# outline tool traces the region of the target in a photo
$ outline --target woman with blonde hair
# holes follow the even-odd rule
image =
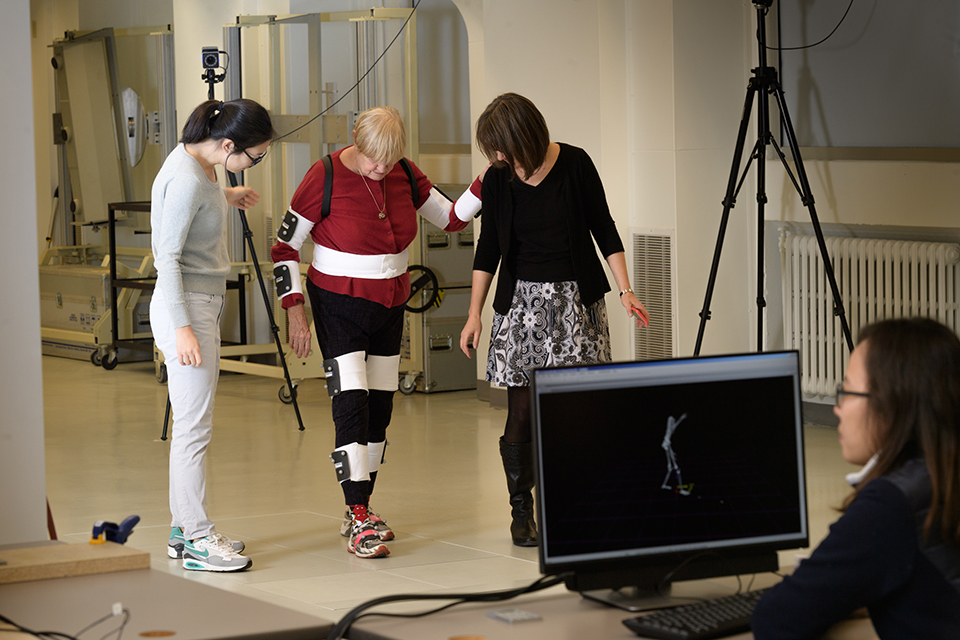
[[[323,356],[336,433],[336,449],[331,453],[347,506],[340,533],[349,539],[347,550],[362,558],[384,557],[390,552],[384,543],[395,536],[383,518],[369,510],[369,502],[384,456],[386,429],[392,416],[393,396],[398,387],[404,306],[410,295],[407,249],[417,235],[419,215],[447,232],[463,229],[479,210],[480,178],[454,204],[438,191],[416,165],[403,157],[407,137],[401,115],[391,107],[376,107],[359,114],[353,132],[354,144],[331,154],[310,168],[294,194],[272,251],[278,294],[288,315],[291,348],[300,359],[309,354],[311,339],[299,277],[300,249],[308,237],[316,244],[307,282],[316,333]]]

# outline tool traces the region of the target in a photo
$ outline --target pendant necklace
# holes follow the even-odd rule
[[[375,204],[378,211],[378,217],[382,220],[386,218],[386,188],[383,189],[383,203],[382,207],[378,202],[362,173],[360,174],[361,178]]]

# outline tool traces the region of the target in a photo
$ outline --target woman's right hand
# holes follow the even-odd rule
[[[289,343],[291,348],[296,356],[301,359],[305,358],[309,355],[312,337],[306,315],[304,304],[299,303],[287,309]]]
[[[179,363],[184,366],[193,366],[198,367],[202,364],[202,360],[199,343],[190,325],[175,328],[175,333],[177,356]]]
[[[461,333],[460,342],[460,348],[468,358],[472,357],[470,351],[471,348],[475,350],[478,347],[482,329],[482,324],[479,317],[469,317]]]
[[[483,169],[478,176],[479,181],[482,183],[486,173],[493,163],[492,162],[488,162],[488,163]]]

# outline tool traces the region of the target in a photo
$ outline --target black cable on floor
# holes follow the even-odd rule
[[[471,593],[419,594],[401,594],[373,599],[356,607],[345,615],[331,631],[326,640],[341,640],[354,622],[363,617],[378,615],[392,617],[402,617],[413,618],[426,616],[447,609],[456,605],[471,602],[497,602],[511,599],[517,596],[542,590],[563,582],[572,574],[562,574],[555,576],[544,576],[527,586],[514,589],[490,592]],[[387,603],[414,600],[456,600],[448,604],[425,612],[411,614],[373,613],[361,614],[367,609]]]

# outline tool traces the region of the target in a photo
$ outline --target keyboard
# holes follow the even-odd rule
[[[641,616],[624,620],[623,624],[639,636],[659,640],[704,640],[737,634],[749,631],[751,614],[756,603],[768,589],[761,589],[689,604],[663,609]]]

